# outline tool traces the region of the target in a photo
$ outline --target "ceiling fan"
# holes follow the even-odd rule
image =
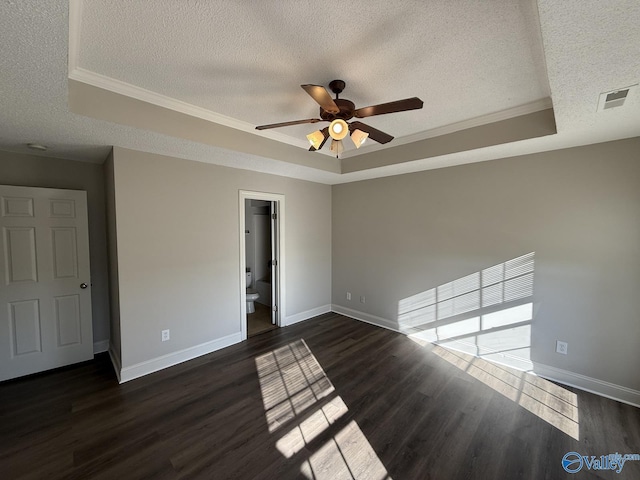
[[[332,138],[331,151],[338,154],[344,149],[341,140],[350,133],[356,148],[360,147],[368,137],[377,142],[383,144],[390,142],[394,137],[359,121],[346,122],[354,117],[361,118],[423,108],[423,101],[416,97],[356,109],[354,103],[349,100],[339,98],[346,85],[343,80],[334,80],[329,83],[329,87],[336,97],[334,100],[324,86],[304,84],[300,86],[320,105],[320,118],[315,118],[300,120],[257,126],[256,130],[262,130],[309,123],[330,122],[329,126],[307,135],[311,144],[310,151],[315,151],[321,149],[329,138]]]

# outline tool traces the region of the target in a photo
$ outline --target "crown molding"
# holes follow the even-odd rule
[[[81,30],[81,23],[83,7],[82,0],[69,0],[69,15],[68,60],[68,72],[71,73],[77,68],[79,60],[79,49]]]
[[[485,125],[529,114],[548,109],[553,107],[551,98],[548,97],[541,99],[508,109],[476,117],[458,122],[394,139],[393,146],[397,146],[437,137],[479,126]],[[340,158],[349,158],[372,152],[389,148],[391,145],[370,144],[360,148],[357,152],[351,151],[343,153]]]
[[[80,50],[83,4],[83,0],[69,0],[69,41],[68,64],[68,78],[132,98],[208,121],[251,133],[287,144],[307,149],[309,143],[304,139],[297,139],[275,132],[258,131],[253,124],[232,118],[192,104],[104,75],[80,67]]]
[[[287,144],[307,149],[308,143],[303,139],[297,139],[274,132],[257,131],[253,124],[232,118],[192,104],[173,98],[94,72],[76,66],[74,70],[69,72],[68,78],[77,81],[118,94],[198,118],[204,120],[281,142]]]
[[[83,4],[83,0],[69,0],[69,33],[68,78],[96,87],[201,119],[302,148],[307,149],[308,145],[305,139],[299,139],[273,131],[258,131],[253,124],[220,114],[204,108],[80,67],[80,50]],[[347,151],[340,155],[343,159],[355,157],[376,151],[440,136],[471,128],[496,122],[552,108],[552,101],[548,97],[512,108],[401,137],[395,138],[392,144],[383,145],[371,142],[359,149]],[[316,152],[322,155],[332,156],[333,155],[328,150]]]

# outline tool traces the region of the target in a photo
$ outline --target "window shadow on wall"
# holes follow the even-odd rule
[[[417,339],[456,349],[472,355],[503,363],[524,370],[532,370],[531,355],[531,325],[533,318],[534,259],[535,251],[490,267],[401,300],[398,304],[398,320],[399,330]]]
[[[575,439],[579,440],[579,423],[577,397],[574,393],[534,374],[531,358],[531,332],[533,317],[535,251],[405,298],[398,303],[398,325],[400,330],[419,344],[435,344],[432,351],[440,357]]]

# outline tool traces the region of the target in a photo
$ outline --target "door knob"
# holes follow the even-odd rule
[[[88,285],[86,284],[88,283],[81,283],[80,286],[81,289],[86,289]]]

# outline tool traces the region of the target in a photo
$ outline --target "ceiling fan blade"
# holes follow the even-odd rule
[[[324,135],[324,139],[320,144],[317,150],[314,146],[309,147],[309,151],[316,151],[321,149],[324,145],[329,137],[329,127],[325,127],[325,128],[321,130],[322,134]]]
[[[335,114],[340,112],[339,107],[335,103],[328,91],[322,86],[305,84],[300,86],[320,105],[320,107],[327,112]]]
[[[416,97],[415,97],[405,99],[387,103],[357,109],[353,114],[358,118],[363,118],[378,115],[399,112],[417,109],[421,109],[423,106],[423,101]]]
[[[282,127],[302,124],[315,123],[320,122],[325,120],[315,119],[309,119],[293,121],[273,124],[263,125],[254,127],[258,130],[262,130]]]
[[[349,128],[352,133],[356,129],[358,129],[369,134],[369,138],[379,143],[384,144],[390,142],[394,137],[386,133],[376,129],[370,126],[358,121],[354,121],[349,124]]]

